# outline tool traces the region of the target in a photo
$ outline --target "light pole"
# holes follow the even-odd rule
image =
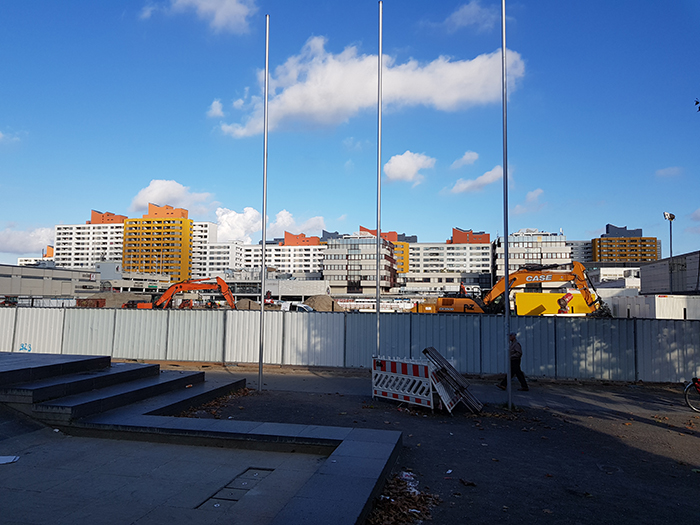
[[[669,242],[670,255],[669,262],[669,294],[673,295],[673,278],[672,280],[673,273],[673,269],[672,265],[673,261],[672,242],[672,223],[675,218],[674,214],[668,212],[664,212],[664,219],[668,220],[670,229]]]

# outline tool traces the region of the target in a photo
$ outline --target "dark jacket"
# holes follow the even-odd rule
[[[520,344],[517,340],[511,340],[509,345],[510,355],[510,360],[517,359],[522,359],[522,348]]]

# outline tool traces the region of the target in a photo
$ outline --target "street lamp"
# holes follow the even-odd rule
[[[670,256],[669,261],[669,284],[670,288],[669,290],[669,294],[673,294],[673,282],[672,278],[673,272],[672,262],[673,264],[672,243],[672,223],[675,218],[674,214],[668,212],[664,212],[664,219],[669,221],[670,232],[669,241]]]

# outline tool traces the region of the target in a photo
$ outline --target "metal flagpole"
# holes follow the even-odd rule
[[[502,25],[502,105],[503,127],[503,202],[504,224],[504,280],[505,284],[504,297],[504,321],[505,343],[507,370],[507,385],[508,409],[512,409],[512,387],[509,342],[510,326],[510,297],[509,264],[508,189],[508,165],[507,142],[507,83],[506,60],[506,1],[502,0],[501,27]]]
[[[262,391],[263,387],[263,367],[264,345],[264,311],[266,271],[266,229],[267,207],[267,171],[268,149],[268,100],[269,78],[269,28],[270,16],[266,14],[266,33],[265,56],[264,102],[264,147],[263,170],[263,192],[262,217],[261,289],[260,302],[261,307],[260,314],[260,337],[258,387],[258,391]]]
[[[376,348],[376,355],[380,356],[380,306],[381,302],[380,297],[381,261],[381,187],[382,133],[382,29],[383,5],[381,0],[378,3],[379,10],[378,55],[378,136],[377,159],[377,218],[376,241],[376,327],[377,331]]]

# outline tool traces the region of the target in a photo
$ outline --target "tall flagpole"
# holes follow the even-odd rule
[[[376,355],[380,356],[380,306],[381,302],[380,298],[381,268],[381,174],[382,148],[382,42],[382,29],[383,5],[381,0],[378,2],[379,10],[378,64],[378,130],[377,163],[377,218],[376,241],[376,327],[377,331],[376,348]]]
[[[502,104],[503,126],[503,203],[504,225],[504,280],[505,284],[504,297],[504,320],[505,346],[507,369],[507,381],[508,409],[512,409],[512,388],[510,354],[510,343],[509,339],[510,329],[510,293],[509,270],[509,242],[508,209],[508,164],[507,141],[507,82],[506,59],[506,9],[505,0],[502,0],[502,12],[501,16],[502,36]]]
[[[266,270],[266,229],[267,207],[267,172],[268,150],[268,104],[269,82],[269,28],[270,16],[266,14],[266,33],[265,56],[264,102],[264,142],[263,177],[262,229],[261,285],[260,306],[261,304],[260,317],[260,335],[258,387],[258,391],[262,391],[263,387],[264,333],[265,292]]]

